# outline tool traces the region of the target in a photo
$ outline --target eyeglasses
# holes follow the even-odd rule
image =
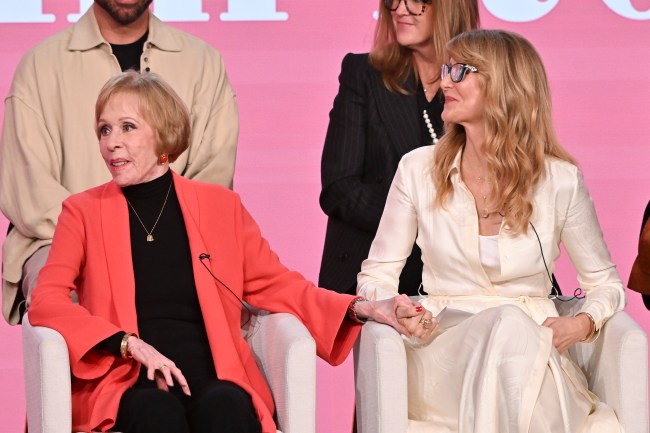
[[[449,76],[454,83],[458,83],[462,81],[465,77],[468,72],[476,72],[479,70],[475,67],[467,64],[459,63],[452,64],[442,64],[441,73],[441,80]]]
[[[384,0],[384,5],[388,10],[393,11],[397,10],[401,1],[404,1],[405,6],[408,13],[412,15],[418,16],[423,14],[426,8],[426,6],[432,2],[432,0]],[[409,2],[412,8],[418,9],[418,12],[413,12],[409,6]]]

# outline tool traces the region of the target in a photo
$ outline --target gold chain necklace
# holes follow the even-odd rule
[[[489,210],[486,205],[487,203],[487,194],[484,194],[484,190],[482,187],[480,192],[483,200],[483,207],[479,210],[477,205],[477,210],[480,216],[485,219],[489,217],[490,213]],[[477,181],[481,183],[481,185],[483,185],[487,184],[489,191],[489,178],[477,176]]]
[[[169,186],[164,202],[160,211],[151,230],[148,230],[141,219],[134,207],[126,197],[125,197],[128,204],[133,211],[136,217],[140,223],[147,234],[147,239],[146,237],[147,242],[153,242],[154,238],[152,234],[162,214],[167,202],[173,183],[173,178]]]

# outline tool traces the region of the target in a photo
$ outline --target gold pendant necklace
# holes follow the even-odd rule
[[[487,194],[481,194],[483,207],[479,210],[477,205],[477,211],[480,217],[484,218],[485,219],[489,217],[491,212],[489,210],[486,205],[487,203]],[[489,189],[489,181],[486,177],[482,177],[478,176],[476,178],[478,182],[479,182],[483,185],[487,184]],[[483,189],[483,187],[480,188]]]
[[[173,183],[173,178],[169,186],[164,202],[151,230],[148,230],[135,209],[128,199],[125,197],[128,204],[133,211],[136,217],[140,223],[147,234],[146,241],[149,242],[154,242],[153,232],[162,214],[167,202]]]

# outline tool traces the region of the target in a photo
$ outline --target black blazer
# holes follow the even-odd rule
[[[410,95],[390,91],[385,87],[380,73],[370,65],[367,54],[347,54],[343,60],[339,78],[340,86],[332,108],[321,163],[322,190],[320,196],[320,206],[328,216],[326,236],[319,277],[319,286],[340,292],[354,293],[356,289],[356,278],[363,260],[367,257],[381,217],[391,183],[401,157],[408,152],[418,147],[432,144],[422,135],[423,119],[418,110],[413,76],[407,82],[411,84]],[[422,277],[421,252],[415,245],[400,278],[400,292],[415,295]],[[438,136],[442,135],[442,120],[434,117],[432,121]],[[443,100],[437,96],[441,112]]]

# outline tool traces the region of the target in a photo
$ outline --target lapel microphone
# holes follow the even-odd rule
[[[207,253],[200,253],[198,257],[199,261],[208,272],[213,278],[215,280],[228,290],[237,300],[248,313],[247,319],[239,326],[243,328],[251,319],[252,312],[248,306],[244,303],[242,299],[237,296],[225,283],[216,276],[206,264],[203,260],[210,260],[211,255]]]

